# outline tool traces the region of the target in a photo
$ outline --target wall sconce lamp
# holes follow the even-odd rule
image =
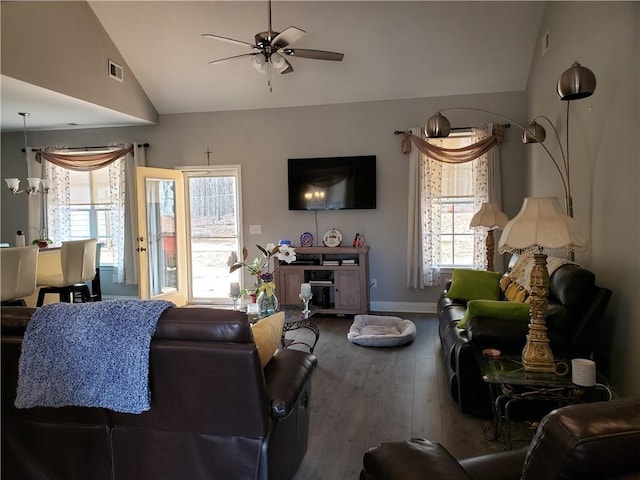
[[[527,127],[504,115],[484,109],[467,107],[458,107],[442,109],[428,119],[425,125],[425,132],[428,137],[436,138],[448,136],[451,128],[449,120],[440,113],[444,111],[459,110],[476,111],[490,114],[506,120],[518,126],[523,132],[522,139],[523,143],[539,143],[553,163],[561,178],[565,196],[566,214],[573,218],[573,209],[570,180],[569,145],[569,101],[588,97],[595,91],[596,83],[595,75],[587,68],[582,66],[576,61],[571,67],[561,74],[557,82],[557,93],[561,100],[567,101],[566,128],[566,142],[564,150],[558,133],[552,122],[546,116],[537,116]],[[551,127],[556,137],[563,162],[558,162],[543,142],[546,138],[546,132],[542,125],[535,121],[543,118]]]
[[[522,353],[522,362],[526,371],[535,372],[555,372],[555,365],[545,322],[548,298],[549,277],[547,267],[547,255],[562,251],[583,251],[587,249],[588,239],[575,220],[563,212],[557,198],[548,197],[540,198],[530,197],[525,199],[520,212],[505,226],[499,242],[499,253],[533,254],[534,264],[531,272],[530,321],[526,343]]]
[[[19,190],[20,178],[6,178],[5,181],[8,187],[14,195],[21,193],[26,191],[28,195],[35,195],[42,192],[46,194],[49,192],[50,185],[48,180],[35,177],[28,177],[27,180],[29,187],[24,190]],[[26,117],[31,114],[24,112],[18,112],[23,117],[24,135],[24,151],[27,152],[28,145],[27,136]]]
[[[475,213],[470,222],[470,227],[474,228],[483,227],[487,229],[487,234],[485,242],[486,248],[487,271],[494,271],[494,255],[495,247],[494,230],[503,228],[509,220],[499,207],[496,202],[484,202],[479,211]]]

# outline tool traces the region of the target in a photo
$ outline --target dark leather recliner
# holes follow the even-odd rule
[[[313,355],[301,351],[280,349],[263,369],[246,314],[236,311],[207,308],[169,308],[160,317],[150,350],[151,409],[140,414],[124,414],[101,408],[74,407],[17,409],[14,405],[18,375],[18,364],[23,336],[34,308],[12,307],[0,311],[2,326],[2,477],[14,480],[57,480],[226,479],[292,479],[306,453],[310,412],[311,378],[318,361]]]
[[[471,318],[467,330],[458,329],[456,325],[466,312],[466,302],[447,297],[445,289],[438,302],[437,309],[439,324],[439,335],[452,397],[459,405],[464,414],[489,414],[491,410],[489,390],[481,375],[476,358],[476,349],[495,348],[510,354],[520,354],[525,343],[529,324],[507,320],[485,317]],[[546,322],[552,350],[555,356],[569,358],[580,357],[591,358],[594,353],[597,366],[602,367],[605,359],[598,357],[598,336],[602,327],[601,323],[604,313],[612,294],[611,290],[597,286],[593,273],[575,264],[565,264],[554,271],[550,278],[548,305]],[[517,258],[513,256],[509,268],[513,266]]]
[[[554,479],[571,480],[640,479],[640,398],[630,398],[568,406],[553,411],[542,420],[529,447],[517,450],[485,455],[457,461],[446,449],[436,442],[422,439],[383,444],[369,450],[364,456],[360,480],[424,480],[428,479],[469,480],[549,480]]]

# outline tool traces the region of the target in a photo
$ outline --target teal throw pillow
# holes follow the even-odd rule
[[[457,324],[458,328],[466,329],[469,321],[473,318],[482,317],[489,317],[498,319],[511,320],[519,322],[528,322],[530,307],[528,303],[513,302],[505,301],[483,300],[472,300],[467,303],[467,307],[464,316]]]
[[[499,282],[502,275],[500,272],[494,272],[478,270],[464,269],[452,269],[452,283],[446,295],[450,298],[466,301],[479,299],[494,300],[499,300],[500,290]]]

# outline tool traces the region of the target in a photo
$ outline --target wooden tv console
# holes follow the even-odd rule
[[[311,302],[318,308],[318,313],[337,314],[361,314],[368,313],[370,308],[369,283],[369,265],[368,261],[369,247],[360,248],[350,247],[295,247],[297,260],[291,264],[279,262],[275,272],[276,294],[280,303],[291,304],[300,304],[300,284],[311,283],[313,298]]]

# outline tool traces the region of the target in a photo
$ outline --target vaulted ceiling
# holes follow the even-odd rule
[[[267,1],[101,1],[89,4],[153,104],[160,114],[258,109],[525,90],[529,67],[537,46],[536,39],[544,2],[372,1],[274,1],[272,7],[273,30],[279,31],[293,25],[307,32],[293,47],[343,52],[345,60],[338,62],[288,57],[294,69],[290,74],[271,73],[272,92],[267,85],[268,77],[252,68],[247,57],[211,65],[212,60],[251,52],[249,47],[200,36],[209,33],[253,43],[255,34],[268,29]],[[105,115],[118,115],[75,102],[84,127],[104,121]],[[33,128],[55,128],[56,111],[61,108],[54,92],[41,92],[32,98],[41,105],[51,93],[51,114],[45,124]],[[14,84],[2,82],[3,130],[10,128],[4,105],[20,93]]]

